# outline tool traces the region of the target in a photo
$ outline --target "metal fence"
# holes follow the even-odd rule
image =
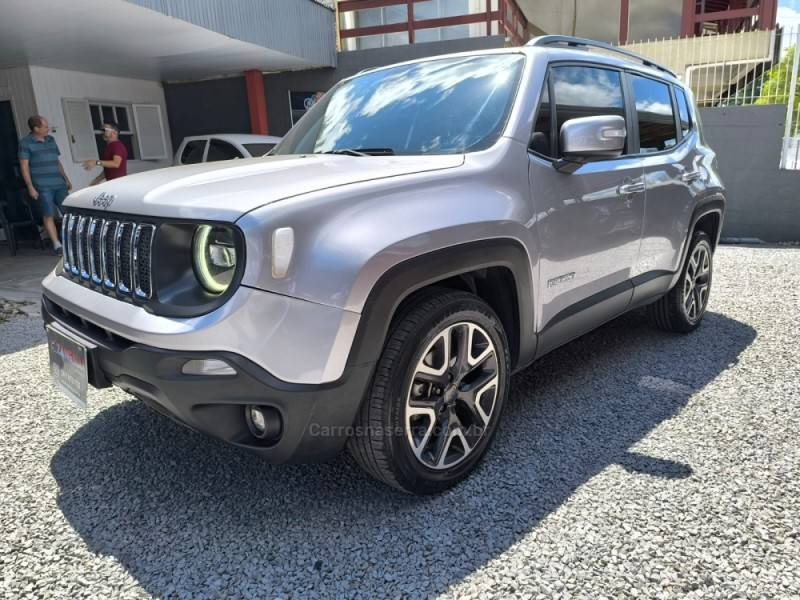
[[[798,90],[798,66],[800,62],[800,27],[764,31],[754,31],[676,39],[650,40],[627,45],[627,48],[670,67],[692,90],[699,107],[713,107],[778,104],[785,105],[787,110],[780,168],[800,170],[800,94]]]

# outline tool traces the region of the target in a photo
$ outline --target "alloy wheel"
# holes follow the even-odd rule
[[[711,258],[707,245],[701,243],[694,248],[687,267],[683,284],[683,305],[686,315],[690,321],[694,322],[698,320],[705,310],[709,296],[711,268]]]
[[[459,322],[445,328],[428,344],[412,373],[406,401],[405,420],[407,440],[417,460],[427,467],[438,470],[450,468],[462,462],[471,454],[483,437],[492,418],[499,388],[499,374],[496,348],[490,336],[482,327],[470,322]]]

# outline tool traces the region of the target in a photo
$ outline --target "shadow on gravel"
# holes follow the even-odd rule
[[[324,465],[268,466],[255,457],[179,427],[135,402],[121,403],[99,414],[63,445],[52,460],[51,470],[61,488],[57,504],[92,551],[115,558],[147,592],[157,597],[359,595],[409,594],[415,596],[437,594],[468,576],[531,531],[579,487],[608,466],[618,465],[635,477],[668,478],[676,486],[692,474],[692,466],[628,450],[662,422],[675,416],[695,393],[724,371],[755,338],[754,329],[719,314],[708,314],[701,328],[692,336],[669,335],[650,329],[641,313],[631,313],[549,355],[513,379],[510,401],[496,441],[479,471],[454,490],[433,498],[412,498],[379,485],[363,475],[346,456]]]

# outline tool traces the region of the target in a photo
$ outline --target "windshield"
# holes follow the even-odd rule
[[[272,154],[349,153],[413,155],[422,154],[452,154],[483,149],[492,145],[500,135],[510,111],[525,57],[518,54],[498,54],[479,57],[474,56],[435,60],[398,66],[367,73],[341,83],[324,96],[297,124],[274,150]]]

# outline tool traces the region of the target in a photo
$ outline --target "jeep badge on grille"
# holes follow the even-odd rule
[[[108,209],[115,199],[115,195],[103,192],[96,196],[93,200],[93,207],[99,207],[103,209]]]

